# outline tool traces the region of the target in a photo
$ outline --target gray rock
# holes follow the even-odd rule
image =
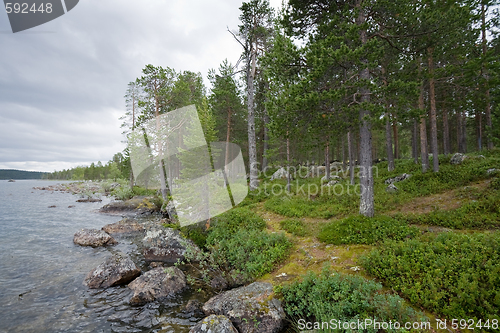
[[[241,332],[278,333],[284,325],[285,314],[280,301],[273,297],[273,289],[271,283],[255,282],[247,286],[230,290],[213,297],[202,307],[206,315],[214,314],[227,316],[240,333]]]
[[[83,229],[74,234],[74,240],[73,238],[74,243],[83,246],[89,246],[96,247],[108,245],[113,245],[117,244],[117,241],[103,230],[89,229]]]
[[[337,181],[342,180],[340,179],[342,178],[337,175],[331,175],[329,180],[331,181],[332,180]],[[321,182],[323,183],[327,181],[326,175],[321,178]]]
[[[489,169],[486,171],[487,175],[491,175],[496,173],[499,172],[500,172],[500,170],[495,168],[490,168],[492,169]]]
[[[387,179],[385,182],[385,184],[389,185],[390,184],[394,184],[392,183],[403,181],[410,178],[411,176],[411,174],[409,174],[403,173],[402,175],[394,177],[394,178]]]
[[[131,259],[121,254],[120,254],[107,258],[106,260],[89,273],[85,279],[84,284],[91,288],[91,289],[104,288],[122,284],[126,284],[141,274],[140,270]]]
[[[132,219],[126,218],[111,224],[106,225],[101,229],[107,233],[111,234],[126,233],[134,233],[138,232],[139,233],[144,231],[144,227],[136,221]]]
[[[231,322],[226,316],[220,315],[211,315],[198,322],[188,333],[239,333],[235,328]]]
[[[130,300],[130,304],[135,305],[139,305],[157,300],[156,299],[173,296],[182,291],[186,286],[186,279],[184,273],[179,268],[175,267],[162,268],[158,267],[145,273],[130,283],[128,287],[135,292]]]
[[[270,181],[272,181],[278,179],[286,179],[288,178],[288,174],[287,170],[283,167],[282,167],[279,169],[271,176]]]
[[[181,236],[179,231],[173,229],[156,226],[149,227],[143,240],[144,249],[143,253],[146,261],[159,261],[163,262],[174,263],[180,260],[184,260],[184,255],[188,246],[193,247],[196,251],[198,249],[195,244]]]
[[[198,315],[196,314],[203,313],[202,308],[203,304],[199,301],[194,299],[192,299],[188,301],[188,302],[181,310],[182,313],[189,314],[193,314]]]
[[[398,192],[398,188],[393,184],[391,184],[386,188],[386,192],[390,193],[394,193]]]
[[[99,209],[99,212],[104,213],[116,215],[128,215],[132,216],[137,215],[149,214],[157,210],[158,207],[148,208],[151,204],[147,197],[143,196],[144,197],[135,197],[131,199],[124,201],[116,201],[105,205]]]
[[[335,186],[336,184],[341,183],[337,180],[331,180],[324,186]]]
[[[453,165],[457,165],[461,164],[464,160],[468,158],[466,155],[459,153],[455,153],[450,160],[450,163]]]

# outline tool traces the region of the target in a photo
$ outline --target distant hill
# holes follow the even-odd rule
[[[0,180],[19,179],[17,180],[24,179],[41,179],[44,174],[46,174],[45,172],[27,171],[22,170],[6,169],[0,169]]]

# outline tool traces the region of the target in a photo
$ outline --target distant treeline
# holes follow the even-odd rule
[[[0,169],[0,180],[17,179],[42,179],[45,174],[44,172],[28,171],[9,169]]]
[[[118,178],[128,179],[130,175],[130,160],[128,156],[127,150],[125,150],[125,157],[121,152],[114,155],[112,160],[103,165],[100,161],[93,163],[89,166],[80,166],[70,169],[65,169],[61,171],[55,171],[51,173],[46,173],[43,177],[43,179],[56,180],[89,180],[120,179]]]

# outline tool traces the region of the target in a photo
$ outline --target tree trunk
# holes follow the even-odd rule
[[[487,139],[487,147],[489,150],[493,149],[493,142],[491,138],[492,122],[491,111],[490,96],[488,71],[485,67],[483,70],[483,76],[484,74],[486,79],[485,84],[485,94],[486,102],[485,115],[486,119]],[[484,3],[481,4],[482,26],[481,28],[482,32],[482,51],[484,57],[487,52],[487,48],[486,25],[486,12]]]
[[[352,133],[350,130],[347,135],[348,141],[348,148],[349,162],[350,180],[350,184],[353,185],[355,184],[354,177],[354,171],[355,167],[354,154],[353,146]]]
[[[226,175],[228,171],[227,169],[227,165],[229,164],[229,142],[231,135],[231,117],[232,111],[230,107],[227,111],[227,122],[226,141],[226,154],[224,162],[224,164],[226,171]]]
[[[418,129],[417,120],[415,119],[413,119],[412,130],[412,155],[415,164],[418,164]]]
[[[165,169],[163,159],[163,144],[161,140],[158,140],[159,160],[160,177],[161,191],[162,197],[164,201],[167,200],[167,190],[165,176]],[[155,91],[155,105],[156,125],[156,129],[159,133],[160,129],[159,106],[159,103],[157,94]]]
[[[249,162],[250,182],[249,186],[251,191],[257,189],[258,185],[258,173],[256,151],[255,117],[254,110],[254,77],[255,73],[256,61],[255,51],[251,51],[251,61],[249,62],[248,75],[248,88],[247,96],[248,118],[248,140]]]
[[[394,159],[398,159],[400,158],[399,153],[399,139],[397,123],[397,117],[394,113],[393,116],[393,121],[392,126],[394,137]]]
[[[448,110],[445,108],[443,108],[443,142],[444,154],[447,155],[451,153],[450,140],[449,125],[448,114]]]
[[[419,103],[419,109],[421,113],[420,120],[420,138],[421,154],[422,172],[424,173],[428,170],[429,164],[428,158],[427,139],[426,122],[424,108],[425,108],[424,101],[424,84],[423,79],[420,86]],[[419,63],[419,77],[421,73],[421,60],[420,57],[418,61]]]
[[[326,181],[328,182],[330,179],[330,165],[329,142],[329,138],[327,135],[326,139],[325,154],[325,171]]]
[[[466,119],[465,112],[460,112],[456,115],[458,116],[459,124],[458,129],[459,127],[458,144],[459,144],[458,151],[465,154],[467,151],[467,146],[466,123]]]
[[[393,146],[391,132],[391,126],[389,108],[389,103],[386,97],[385,102],[385,106],[386,110],[385,114],[386,122],[386,129],[385,133],[386,139],[386,145],[388,165],[388,171],[393,171],[395,168],[394,157],[393,150]],[[383,84],[386,88],[388,85],[385,66],[382,66]],[[394,149],[397,152],[396,146]]]
[[[287,153],[286,151],[287,157],[287,185],[286,189],[289,194],[291,190],[291,183],[290,166],[291,162],[290,155],[290,141],[288,135],[288,130],[287,133],[287,137],[286,141],[287,147]]]
[[[434,73],[433,48],[427,48],[428,53],[429,79],[429,88],[430,110],[430,116],[431,138],[431,144],[433,159],[433,172],[438,172],[439,170],[438,150],[437,127],[436,103],[435,96],[435,84]]]
[[[342,164],[343,170],[346,170],[347,163],[346,163],[345,146],[345,139],[343,134],[342,137],[341,141],[342,151]]]
[[[388,167],[388,171],[393,171],[395,168],[394,158],[393,151],[392,142],[391,129],[390,116],[389,112],[385,112],[386,122],[386,143],[387,151]]]
[[[372,169],[372,141],[370,117],[370,110],[363,108],[359,110],[360,128],[360,162],[361,170],[360,174],[361,194],[359,211],[362,216],[374,217],[374,189]],[[363,66],[359,74],[360,79],[367,82],[371,81],[368,66],[368,61],[362,58],[361,62]],[[362,7],[362,0],[357,0],[357,6],[360,10],[355,22],[359,26],[365,25],[366,20],[364,9]],[[370,89],[363,85],[359,90],[361,96],[360,103],[370,103]],[[360,33],[361,45],[366,45],[368,40],[366,28],[361,28]]]
[[[269,134],[268,125],[270,121],[269,118],[268,111],[265,103],[264,102],[263,128],[264,133],[263,136],[263,149],[262,166],[262,170],[264,173],[268,165],[268,159],[267,154],[269,146]],[[269,89],[269,84],[267,80],[265,80],[264,84],[266,93]],[[267,102],[267,98],[266,96],[266,100]],[[267,94],[264,95],[267,96]]]

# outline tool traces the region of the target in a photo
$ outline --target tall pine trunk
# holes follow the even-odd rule
[[[329,142],[329,138],[327,135],[326,139],[325,154],[325,171],[326,181],[328,182],[330,179],[330,159]]]
[[[386,141],[386,147],[388,163],[388,171],[393,171],[395,168],[392,139],[391,132],[391,125],[389,107],[389,103],[386,97],[385,103],[386,113],[385,111],[386,125],[385,131]],[[383,77],[383,83],[386,88],[388,85],[385,66],[382,66],[381,70]]]
[[[421,154],[422,172],[424,173],[428,170],[429,166],[428,153],[427,142],[427,138],[426,121],[424,109],[425,108],[424,101],[424,83],[422,78],[420,87],[419,102],[419,109],[421,113],[420,118],[420,140]],[[421,74],[421,61],[420,57],[418,61],[419,63],[419,74]]]
[[[418,124],[416,119],[413,119],[412,130],[412,155],[415,164],[418,164]]]
[[[492,128],[491,108],[490,99],[490,92],[488,83],[488,72],[486,68],[483,68],[483,74],[486,78],[485,86],[486,90],[485,92],[486,106],[485,110],[487,133],[487,147],[489,150],[493,149],[493,142],[491,139],[491,134],[490,132]],[[481,5],[482,27],[481,25],[482,37],[482,49],[483,57],[486,55],[487,51],[486,23],[486,12],[484,2]]]
[[[262,166],[262,170],[264,173],[268,165],[268,159],[267,154],[269,146],[269,134],[268,125],[270,121],[266,105],[264,102],[263,128],[264,132],[263,137],[263,149]],[[264,84],[266,92],[269,90],[269,84],[266,79]]]
[[[250,56],[251,60],[249,63],[247,83],[248,87],[247,97],[248,119],[248,140],[249,162],[250,182],[249,186],[251,191],[257,189],[258,185],[258,170],[257,166],[256,145],[255,120],[254,107],[254,80],[256,65],[256,57],[255,52],[253,49]]]
[[[433,48],[427,48],[428,53],[429,79],[429,89],[430,111],[430,116],[431,138],[431,144],[433,159],[433,172],[438,172],[439,170],[438,150],[437,127],[436,101],[435,96],[435,86],[434,71]]]
[[[361,194],[359,211],[362,216],[374,217],[374,191],[372,163],[372,140],[370,119],[370,111],[364,107],[359,110],[360,128],[360,162],[361,170],[360,174]],[[366,86],[370,80],[370,76],[367,59],[362,59],[361,62],[363,67],[359,73],[360,80],[365,81],[363,86],[359,89],[361,97],[361,103],[370,103],[370,89]],[[357,5],[359,13],[355,23],[360,27],[360,38],[362,46],[366,45],[368,41],[366,29],[362,27],[366,21],[365,11],[362,7],[362,1],[358,0]]]
[[[393,121],[392,126],[394,138],[394,157],[395,159],[399,159],[400,158],[399,153],[399,137],[397,123],[397,117],[394,113],[393,116]]]

